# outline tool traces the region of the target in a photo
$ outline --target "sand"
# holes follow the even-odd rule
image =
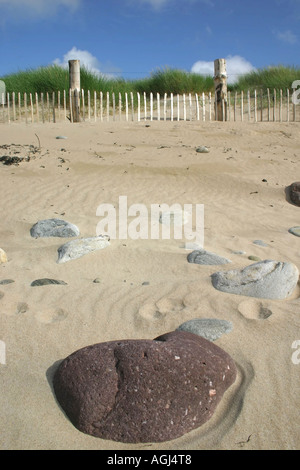
[[[98,205],[106,203],[119,207],[119,196],[127,196],[128,204],[205,204],[204,248],[232,260],[230,268],[242,268],[252,263],[248,256],[292,262],[300,269],[300,239],[288,232],[289,228],[300,224],[300,209],[286,201],[285,187],[299,180],[300,123],[280,123],[154,122],[127,122],[31,124],[0,124],[0,144],[41,145],[41,151],[28,162],[7,166],[0,164],[0,190],[1,210],[0,245],[9,260],[0,265],[0,280],[13,279],[13,283],[0,286],[0,338],[2,342],[0,434],[1,449],[12,450],[66,449],[101,450],[178,450],[227,449],[231,450],[300,449],[299,416],[300,364],[291,358],[300,357],[291,345],[300,338],[299,287],[285,300],[258,299],[219,292],[211,284],[210,274],[227,267],[193,265],[187,262],[187,253],[181,240],[149,240],[114,239],[109,247],[63,264],[57,264],[57,249],[65,240],[54,238],[31,238],[29,229],[40,219],[61,218],[78,226],[82,237],[95,236],[99,218],[96,214]],[[235,359],[239,377],[226,393],[214,416],[203,426],[175,440],[162,443],[127,444],[94,438],[78,431],[60,409],[52,390],[52,377],[58,363],[69,354],[86,345],[118,339],[150,339],[175,329],[182,323],[193,318],[221,318],[233,323],[233,331],[214,341]],[[68,285],[30,286],[33,280],[45,277],[62,280]],[[194,150],[201,145],[209,147],[209,153],[200,154]],[[264,240],[268,247],[252,244],[256,239]],[[6,348],[4,362],[3,342]]]

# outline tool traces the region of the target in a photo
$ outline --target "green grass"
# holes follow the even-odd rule
[[[280,89],[284,90],[289,89],[291,92],[293,81],[300,79],[300,67],[287,67],[281,65],[277,66],[274,66],[248,73],[240,77],[238,81],[233,85],[228,88],[235,91],[248,90],[253,91],[256,89],[257,91],[261,90],[265,91],[269,88],[272,93],[274,89],[280,90]]]
[[[81,67],[81,88],[92,93],[102,91],[104,95],[108,92],[117,94],[121,93],[123,99],[126,92],[141,93],[168,94],[198,93],[214,91],[214,84],[213,77],[191,73],[181,70],[168,68],[155,70],[149,77],[135,80],[115,79],[100,77]],[[56,65],[45,67],[40,67],[36,69],[31,69],[0,77],[5,82],[7,92],[12,93],[47,93],[68,91],[69,85],[69,70]],[[240,77],[236,84],[228,86],[228,90],[237,91],[258,90],[275,89],[291,89],[292,81],[300,79],[300,68],[294,67],[274,66],[246,74]]]

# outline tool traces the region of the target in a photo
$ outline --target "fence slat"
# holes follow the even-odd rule
[[[216,102],[211,92],[174,94],[148,93],[144,92],[144,116],[141,109],[141,95],[138,91],[135,96],[133,92],[119,93],[118,104],[116,93],[106,92],[106,100],[104,104],[103,92],[82,90],[67,95],[66,89],[63,93],[63,105],[61,91],[48,93],[7,93],[1,98],[0,113],[0,120],[4,123],[25,121],[27,124],[37,122],[56,122],[69,119],[73,122],[78,122],[74,115],[74,109],[78,108],[82,121],[100,120],[102,122],[105,114],[106,120],[119,121],[123,119],[140,122],[141,120],[160,121],[195,121],[218,120],[219,109],[215,106]],[[222,101],[220,111],[223,117],[222,121],[244,121],[257,123],[258,121],[287,122],[299,120],[296,104],[291,102],[289,89],[267,89],[266,94],[261,87],[259,90],[236,91],[232,93],[228,90],[227,101]],[[72,100],[77,102],[78,106],[73,106]],[[125,96],[124,107],[121,103]],[[149,97],[149,104],[146,103]]]

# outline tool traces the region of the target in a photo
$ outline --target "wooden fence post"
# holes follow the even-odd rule
[[[80,91],[80,60],[69,60],[69,87],[71,91],[72,97],[72,111],[71,115],[73,116],[73,122],[80,122],[80,103],[79,99]]]
[[[216,59],[214,62],[214,75],[215,91],[216,101],[215,105],[216,109],[215,108],[216,119],[219,121],[227,121],[227,82],[226,63],[226,59]]]

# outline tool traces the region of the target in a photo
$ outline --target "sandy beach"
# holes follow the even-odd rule
[[[231,260],[230,269],[242,268],[253,263],[248,257],[294,263],[300,270],[300,239],[287,231],[300,224],[300,208],[287,201],[285,188],[299,179],[300,123],[194,122],[136,122],[1,124],[0,129],[1,156],[15,145],[20,145],[18,156],[25,156],[33,145],[36,149],[29,160],[10,165],[0,164],[0,193],[1,207],[0,248],[7,254],[7,262],[0,263],[0,281],[9,279],[15,282],[0,285],[0,340],[6,345],[0,365],[1,384],[0,439],[2,450],[205,450],[292,450],[299,449],[300,364],[293,362],[293,343],[300,339],[300,284],[288,299],[270,300],[220,292],[212,286],[210,274],[228,268],[188,263],[184,240],[112,239],[109,247],[63,264],[57,264],[57,250],[66,241],[58,238],[32,238],[29,231],[38,220],[58,218],[71,222],[79,228],[81,237],[95,237],[99,218],[96,214],[98,206],[105,203],[118,207],[120,196],[126,196],[129,204],[204,204],[204,248]],[[87,345],[122,339],[151,339],[174,330],[182,323],[193,318],[215,318],[231,321],[233,330],[214,341],[234,359],[238,370],[237,380],[227,391],[212,418],[201,427],[177,439],[160,443],[128,444],[92,437],[77,430],[62,411],[53,392],[52,379],[58,363],[73,352]],[[30,283],[39,278],[59,279],[67,284],[32,287]],[[196,153],[198,146],[207,146],[209,153]],[[254,240],[262,240],[266,246],[254,244]]]

